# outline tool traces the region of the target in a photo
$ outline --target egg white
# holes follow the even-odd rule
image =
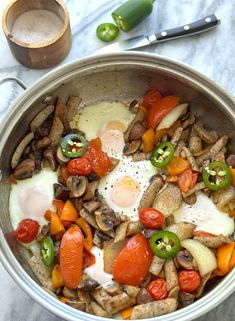
[[[17,181],[17,184],[12,184],[11,189],[9,201],[9,206],[10,218],[13,229],[16,229],[19,223],[24,219],[31,219],[35,220],[42,226],[48,223],[44,216],[45,210],[52,208],[52,203],[54,196],[53,184],[57,182],[57,173],[52,171],[49,169],[43,169],[39,173],[35,175],[31,178],[25,180]]]
[[[233,218],[231,218],[225,213],[220,211],[216,206],[211,199],[207,197],[204,193],[198,191],[197,196],[197,201],[194,205],[189,205],[185,203],[174,213],[175,223],[185,222],[192,223],[196,225],[196,230],[200,230],[211,233],[217,235],[221,234],[225,235],[231,235],[234,230],[234,222]]]
[[[110,122],[114,121],[119,122],[124,125],[125,131],[133,119],[135,115],[129,111],[128,107],[125,103],[118,101],[101,101],[93,104],[85,106],[79,109],[78,113],[75,117],[70,123],[71,128],[75,128],[80,130],[85,133],[87,139],[90,140],[96,138],[103,127]],[[107,152],[110,157],[122,158],[122,154],[118,154],[110,150]],[[124,139],[122,142],[124,148]]]
[[[145,161],[133,162],[132,157],[123,156],[119,163],[110,174],[102,178],[99,184],[98,189],[99,192],[104,198],[108,204],[113,210],[126,215],[133,220],[138,220],[138,207],[142,196],[144,192],[148,187],[150,178],[157,173],[156,167],[152,166],[151,161]],[[118,206],[111,200],[110,196],[110,192],[113,187],[113,183],[123,176],[129,176],[140,184],[140,191],[138,196],[136,199],[134,206],[128,207],[122,207]]]

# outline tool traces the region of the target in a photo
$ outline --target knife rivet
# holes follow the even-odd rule
[[[190,28],[190,26],[186,25],[185,27],[184,25],[184,30],[189,30]]]
[[[207,22],[211,22],[211,18],[208,17],[204,20]]]
[[[167,34],[166,30],[165,32],[164,30],[162,33],[161,31],[161,36],[166,36]]]

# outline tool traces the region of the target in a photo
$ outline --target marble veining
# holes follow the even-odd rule
[[[120,40],[143,33],[148,34],[181,25],[186,25],[194,20],[204,17],[214,12],[218,14],[222,22],[219,27],[203,34],[150,46],[141,50],[148,52],[155,53],[179,60],[188,64],[209,77],[222,86],[235,96],[235,83],[233,79],[235,72],[235,43],[234,38],[235,14],[235,0],[156,0],[152,14],[141,24],[128,34],[121,33]],[[70,15],[73,38],[73,44],[72,49],[68,56],[61,64],[89,55],[104,45],[96,38],[95,31],[98,23],[112,21],[110,14],[115,7],[124,1],[122,0],[66,0]],[[40,321],[44,320],[57,321],[63,321],[58,317],[53,315],[40,306],[26,295],[15,283],[0,264],[0,288],[3,292],[0,301],[0,321]],[[11,54],[1,29],[0,32],[0,80],[6,77],[18,77],[28,86],[50,70],[31,70],[19,64]],[[234,304],[235,294],[234,294],[212,311],[201,317],[196,321],[235,321],[235,311]],[[9,83],[0,86],[0,121],[2,119],[22,90],[15,84]],[[0,0],[0,18],[3,11],[9,0]]]

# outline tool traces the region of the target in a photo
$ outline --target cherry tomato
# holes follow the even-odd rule
[[[39,228],[39,224],[37,221],[30,219],[25,219],[21,221],[17,228],[15,232],[15,237],[16,235],[17,240],[23,243],[28,243],[32,241],[36,236],[38,232]]]
[[[94,254],[93,254],[89,251],[84,248],[83,257],[83,269],[87,268],[95,264],[96,262],[96,258]]]
[[[139,213],[139,218],[141,223],[146,227],[155,229],[161,228],[165,221],[165,218],[163,214],[159,211],[153,208],[143,208]]]
[[[200,276],[199,276],[198,272],[194,271],[187,270],[183,270],[178,273],[178,277],[179,285],[181,291],[189,292],[190,293],[196,290],[199,286],[201,282]]]
[[[74,226],[69,229],[64,233],[61,241],[60,250],[60,260],[61,274],[63,278],[65,285],[69,288],[74,289],[79,285],[81,277],[83,264],[83,244],[84,238],[81,230],[78,226]]]
[[[68,172],[72,175],[86,176],[90,174],[92,170],[92,166],[89,160],[85,158],[76,158],[74,159],[69,161],[68,166]]]
[[[162,98],[162,97],[161,93],[156,89],[152,89],[152,90],[147,91],[144,96],[143,99],[143,104],[146,109],[149,109],[153,107],[157,101],[160,101],[158,100]]]
[[[148,293],[149,292],[153,299],[157,300],[161,300],[167,298],[168,294],[167,288],[167,284],[165,280],[166,279],[158,278],[157,279],[151,282],[150,283],[147,288]]]
[[[178,97],[172,96],[165,96],[157,101],[153,107],[149,109],[148,113],[147,122],[147,127],[150,128],[155,128],[166,115],[175,107],[179,104],[179,100]]]
[[[142,235],[144,234],[139,233],[130,238],[119,254],[116,258],[114,262],[112,267],[113,271],[113,277],[118,283],[131,285],[136,286],[143,282],[148,272],[151,262],[152,262],[153,254],[150,248],[149,241]]]
[[[111,159],[107,156],[107,154],[95,148],[89,144],[89,147],[86,153],[85,153],[83,157],[89,160],[91,164],[92,168],[92,169],[98,176],[102,177],[106,175],[112,170],[113,166]]]

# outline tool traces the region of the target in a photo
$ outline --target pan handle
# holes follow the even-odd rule
[[[1,80],[0,81],[0,86],[4,83],[12,81],[16,82],[23,90],[26,90],[27,88],[25,84],[19,79],[14,77],[9,77],[5,78]]]

